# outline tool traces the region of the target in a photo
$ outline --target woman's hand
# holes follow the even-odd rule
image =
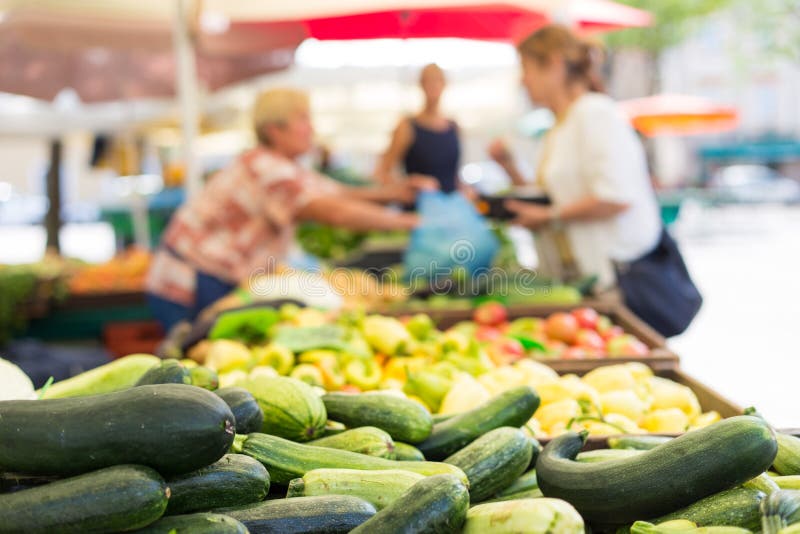
[[[532,230],[536,230],[545,226],[554,220],[554,213],[553,208],[516,200],[507,200],[504,204],[507,209],[517,216],[510,223],[524,226]]]
[[[496,162],[502,166],[505,166],[512,162],[512,155],[505,141],[501,138],[495,138],[489,145],[487,149],[489,156]]]
[[[384,190],[390,199],[407,204],[412,204],[415,202],[417,195],[420,191],[429,191],[439,189],[439,184],[437,179],[431,176],[420,174],[411,174],[407,179],[398,181],[384,186]]]

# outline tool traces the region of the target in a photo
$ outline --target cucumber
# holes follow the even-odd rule
[[[485,403],[474,409],[455,416],[434,426],[430,436],[417,446],[427,460],[442,460],[459,450],[489,431],[503,426],[520,427],[528,421],[539,406],[540,399],[533,389],[527,386],[518,386],[494,397]]]
[[[238,384],[253,394],[262,410],[263,415],[262,432],[297,441],[308,441],[321,437],[326,425],[327,417],[325,406],[317,393],[311,386],[297,379],[282,376],[270,377],[251,377]]]
[[[583,534],[585,529],[583,519],[569,503],[558,499],[538,498],[480,504],[473,507],[468,511],[463,534],[482,534],[486,533],[499,534],[540,533]]]
[[[352,534],[411,534],[434,533],[458,533],[464,523],[469,505],[469,495],[466,486],[454,475],[436,475],[421,480],[390,505],[352,531]]]
[[[243,437],[243,442],[235,445],[237,450],[260,461],[269,471],[272,482],[279,484],[288,484],[292,479],[301,477],[311,470],[323,468],[333,468],[375,470],[398,469],[414,472],[427,476],[438,474],[453,474],[461,478],[468,485],[467,476],[458,468],[453,465],[435,462],[405,461],[394,461],[341,450],[318,447],[297,443],[274,436],[257,433],[253,433]]]
[[[375,426],[385,431],[394,439],[412,444],[420,442],[429,436],[433,425],[430,413],[419,403],[408,399],[392,395],[382,394],[360,394],[330,393],[321,397],[329,417],[350,427]]]
[[[80,533],[111,532],[141,528],[157,520],[163,513],[167,505],[168,489],[162,477],[150,467],[131,465],[120,465],[99,470],[15,493],[0,495],[0,533]]]
[[[190,371],[178,361],[173,359],[163,360],[161,364],[150,369],[141,376],[135,385],[137,386],[159,384],[180,384],[191,385],[192,381]]]
[[[776,432],[778,444],[778,452],[773,465],[774,469],[781,475],[787,476],[792,475],[800,475],[800,438],[780,432]]]
[[[314,446],[344,450],[387,459],[395,459],[395,444],[391,436],[379,428],[367,426],[349,430],[330,436],[311,441],[307,444]]]
[[[359,498],[343,495],[330,495],[326,496],[302,497],[287,499],[270,500],[259,503],[236,508],[226,508],[215,511],[229,516],[243,523],[251,534],[304,534],[319,533],[332,534],[349,532],[375,515],[376,511],[373,505]]]
[[[252,432],[260,431],[263,423],[263,414],[261,408],[253,395],[248,391],[243,388],[233,386],[231,387],[221,388],[215,391],[218,396],[224,400],[231,410],[235,418],[236,426],[236,432],[240,434],[246,434]]]
[[[691,432],[628,459],[587,464],[573,461],[582,447],[587,434],[566,433],[552,440],[544,449],[536,465],[539,486],[545,496],[560,498],[569,502],[590,522],[617,524],[666,514],[706,497],[744,483],[765,471],[772,463],[777,452],[777,443],[772,429],[761,419],[750,416],[737,416]]]
[[[765,473],[763,473],[742,485],[742,487],[752,489],[758,490],[768,495],[781,489],[773,478]]]
[[[783,528],[800,522],[800,491],[796,490],[779,490],[766,497],[761,504],[762,523],[758,524],[762,529],[764,534],[777,534]]]
[[[519,477],[509,486],[497,494],[497,497],[502,497],[518,493],[535,489],[538,489],[538,484],[535,470],[530,470]]]
[[[380,470],[370,471],[346,469],[318,469],[307,472],[302,478],[298,478],[291,481],[288,488],[287,497],[293,497],[327,495],[349,495],[361,498],[374,505],[376,509],[380,510],[393,502],[412,486],[424,478],[424,476],[413,472],[398,470]]]
[[[597,449],[579,453],[576,458],[576,461],[584,463],[592,463],[631,458],[643,452],[644,451],[633,449]]]
[[[167,479],[171,494],[166,513],[170,515],[209,510],[215,508],[237,506],[262,501],[266,497],[270,485],[269,474],[262,464],[249,456],[238,454],[227,454],[213,464],[192,472]]]
[[[492,496],[509,486],[522,475],[529,466],[532,453],[532,445],[525,434],[517,428],[501,427],[485,434],[460,451],[444,460],[444,462],[458,467],[466,474],[469,481],[470,502],[479,502]]]
[[[612,449],[623,449],[646,450],[650,450],[671,440],[672,438],[664,436],[646,435],[630,435],[626,436],[611,437],[607,439],[608,446]]]
[[[135,385],[140,377],[153,367],[158,365],[161,361],[158,357],[146,354],[134,354],[117,359],[109,363],[51,385],[44,390],[40,390],[43,399],[52,399],[102,394],[126,389]]]
[[[0,402],[0,470],[37,474],[66,475],[82,473],[108,466],[129,463],[147,465],[166,475],[185,473],[213,463],[226,453],[234,439],[234,417],[227,405],[213,393],[193,386],[173,384],[141,386],[102,395],[64,399]]]
[[[193,514],[171,516],[165,517],[142,529],[135,532],[139,534],[249,534],[246,526],[237,520],[225,515],[212,513],[197,513]]]
[[[704,498],[672,513],[650,521],[657,524],[678,519],[690,520],[700,527],[709,526],[728,526],[744,528],[752,530],[758,530],[761,524],[760,506],[765,497],[764,493],[756,489],[740,488],[734,488]]]
[[[394,443],[395,459],[402,461],[425,461],[425,458],[421,451],[412,445],[395,441]]]

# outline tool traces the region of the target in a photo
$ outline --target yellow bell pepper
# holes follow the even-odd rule
[[[721,420],[721,417],[719,413],[715,411],[710,411],[699,415],[692,419],[690,429],[694,429],[703,428],[717,422]]]
[[[379,365],[373,360],[352,359],[344,366],[344,373],[347,383],[357,386],[363,391],[376,389],[380,383],[382,378],[382,371]]]
[[[570,392],[570,398],[587,402],[597,409],[599,409],[600,398],[597,390],[590,385],[583,382],[580,378],[573,374],[569,374],[561,377],[560,380]]]
[[[547,432],[551,432],[552,428],[559,423],[567,424],[571,420],[581,416],[583,412],[579,403],[573,399],[565,399],[545,405],[539,407],[534,416],[539,422],[542,428]]]
[[[669,408],[665,409],[655,410],[649,413],[643,418],[641,426],[649,432],[660,433],[681,433],[686,431],[689,425],[690,420],[684,412],[677,408]]]
[[[698,399],[692,390],[688,387],[677,383],[670,380],[658,377],[651,377],[650,381],[651,391],[653,398],[652,410],[660,409],[677,408],[682,410],[690,419],[695,417],[701,413],[701,408]]]
[[[607,413],[603,417],[607,423],[611,424],[623,429],[624,433],[631,434],[637,434],[644,433],[644,430],[637,425],[637,423],[624,415],[616,413]]]
[[[299,364],[291,372],[289,376],[307,383],[312,386],[323,387],[324,381],[321,370],[311,364]]]
[[[633,389],[636,383],[634,375],[630,368],[624,364],[599,367],[587,373],[583,378],[583,382],[593,387],[597,392],[602,393],[610,391]]]
[[[413,338],[406,328],[398,319],[391,317],[376,315],[370,315],[363,320],[362,327],[362,332],[365,340],[376,350],[388,355],[393,355],[405,352],[408,345],[410,345]]]
[[[540,384],[552,382],[559,379],[559,375],[550,367],[541,363],[528,359],[523,359],[518,361],[512,366],[521,376],[521,382],[537,389]]]
[[[397,380],[392,378],[384,378],[379,385],[380,390],[397,390],[402,391],[404,385],[404,381]]]
[[[278,372],[274,368],[270,366],[256,366],[250,370],[247,376],[249,380],[250,379],[256,378],[261,376],[271,378],[279,376]]]
[[[459,331],[451,329],[445,332],[439,340],[439,349],[440,353],[452,352],[465,353],[467,352],[470,346],[470,337]]]
[[[473,409],[491,398],[489,391],[479,382],[469,374],[463,373],[454,380],[448,392],[443,399],[439,409],[439,413],[444,414],[452,414],[464,412]]]
[[[612,424],[601,421],[589,420],[583,422],[584,428],[593,436],[605,436],[616,435],[626,432]]]
[[[645,383],[653,376],[653,372],[651,368],[645,364],[640,362],[628,362],[630,363],[623,364],[631,373],[636,381],[641,383]]]
[[[603,393],[600,397],[600,404],[603,414],[614,413],[621,414],[635,422],[640,421],[650,407],[632,390],[618,390]]]
[[[290,322],[295,326],[303,327],[322,326],[330,323],[330,319],[326,313],[313,308],[302,308],[295,313]]]
[[[572,399],[573,389],[568,386],[570,385],[564,382],[560,380],[540,384],[539,386],[535,388],[541,399],[541,404],[544,405],[565,400]]]
[[[256,346],[252,348],[253,357],[256,365],[267,365],[272,367],[281,375],[288,375],[294,366],[295,362],[294,354],[287,348],[281,345],[274,343],[262,346]]]
[[[585,426],[579,422],[575,422],[567,428],[568,422],[558,422],[547,430],[547,434],[551,437],[556,437],[568,431],[575,432],[579,432],[585,430]]]
[[[419,397],[430,410],[434,413],[438,411],[442,400],[449,390],[453,382],[453,378],[444,376],[432,371],[421,370],[415,373],[409,373],[403,389],[404,393],[410,396],[414,396]]]
[[[219,388],[234,386],[238,385],[241,382],[245,381],[249,377],[245,371],[236,369],[225,373],[219,374]]]
[[[540,422],[533,416],[522,428],[523,432],[525,432],[528,436],[536,438],[547,437],[547,433],[543,430]]]
[[[522,375],[510,366],[501,366],[479,376],[477,380],[489,391],[491,395],[496,395],[517,386],[522,385]]]
[[[246,368],[250,365],[252,357],[251,353],[247,346],[239,342],[225,339],[221,339],[209,342],[205,365],[219,373],[237,369],[242,369]]]
[[[391,378],[400,381],[405,382],[408,373],[414,373],[423,369],[429,365],[428,359],[421,357],[395,357],[388,360],[384,367],[383,376],[387,378]]]

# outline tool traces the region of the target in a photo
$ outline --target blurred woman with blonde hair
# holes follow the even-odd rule
[[[235,159],[229,166],[212,176],[201,191],[179,208],[168,225],[154,259],[147,281],[148,300],[155,316],[167,329],[181,320],[194,318],[201,310],[228,293],[252,274],[282,264],[294,239],[296,223],[311,220],[355,230],[381,230],[412,229],[419,223],[416,214],[396,212],[378,204],[393,202],[413,202],[418,189],[431,185],[421,179],[374,188],[353,188],[344,186],[299,164],[297,159],[311,149],[313,134],[308,95],[295,89],[272,89],[257,97],[253,115],[254,132],[258,144]]]

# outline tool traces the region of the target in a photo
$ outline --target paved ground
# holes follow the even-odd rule
[[[800,408],[793,397],[800,389],[800,236],[800,209],[760,207],[706,210],[688,205],[676,229],[690,269],[705,297],[704,307],[695,322],[685,334],[670,341],[671,345],[682,358],[685,370],[744,407],[754,405],[777,426],[800,427]]]

